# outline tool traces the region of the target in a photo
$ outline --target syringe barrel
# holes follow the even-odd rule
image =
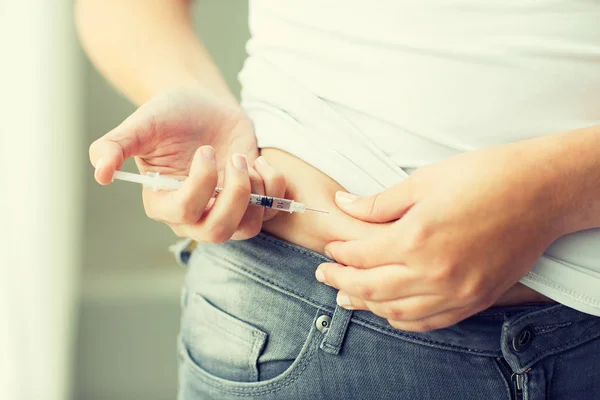
[[[270,208],[282,211],[286,211],[291,212],[291,206],[293,202],[292,200],[278,198],[261,195],[251,194],[249,204],[255,205],[267,208]]]

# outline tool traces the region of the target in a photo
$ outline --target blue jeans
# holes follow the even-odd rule
[[[489,309],[448,328],[425,333],[405,332],[393,328],[384,320],[367,311],[350,311],[336,306],[336,290],[317,282],[313,274],[317,265],[327,259],[319,254],[265,234],[246,241],[232,241],[219,245],[199,244],[189,257],[185,250],[179,251],[179,257],[189,268],[182,296],[182,322],[179,340],[179,400],[206,399],[462,399],[600,399],[600,319],[560,305],[535,304]]]

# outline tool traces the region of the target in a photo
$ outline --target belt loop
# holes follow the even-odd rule
[[[183,267],[187,266],[191,254],[196,247],[197,243],[193,239],[185,238],[170,246],[169,251],[173,253],[178,264]]]
[[[320,348],[327,353],[335,355],[339,354],[352,314],[353,310],[348,310],[336,305],[329,329],[327,331],[324,338],[320,344]]]

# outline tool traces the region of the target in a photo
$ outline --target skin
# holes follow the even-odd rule
[[[95,177],[100,184],[110,184],[115,170],[119,169],[127,158],[134,157],[140,173],[144,174],[151,171],[185,180],[182,188],[175,191],[161,191],[143,190],[143,200],[146,213],[150,218],[166,223],[180,237],[190,237],[202,242],[221,243],[229,239],[244,239],[255,236],[260,231],[263,221],[273,217],[277,211],[271,210],[265,211],[260,207],[248,207],[250,192],[282,197],[285,190],[285,181],[282,175],[262,157],[259,157],[251,122],[238,108],[222,103],[211,95],[203,95],[195,89],[179,89],[165,92],[148,101],[124,122],[90,146],[90,160],[96,166]],[[215,201],[210,200],[217,184],[224,189]],[[255,161],[251,166],[248,159]]]
[[[271,219],[276,212],[248,206],[250,192],[280,197],[285,194],[285,181],[282,175],[259,154],[252,125],[230,91],[214,62],[195,33],[190,16],[191,2],[180,0],[79,0],[75,12],[80,40],[89,57],[103,74],[135,103],[143,105],[120,125],[93,143],[89,150],[91,163],[96,167],[95,178],[101,184],[110,184],[114,171],[119,169],[127,158],[134,157],[141,174],[151,171],[180,178],[187,178],[182,189],[171,192],[143,190],[144,208],[149,217],[168,224],[178,236],[190,237],[200,242],[221,243],[229,239],[246,239],[260,233],[263,220]],[[214,202],[210,199],[217,184],[225,189]],[[104,29],[108,20],[112,28]]]
[[[308,217],[269,214],[257,207],[246,207],[250,191],[302,201],[305,196],[318,201],[311,205],[320,209],[332,203],[332,196],[322,200],[303,190],[323,184],[327,177],[316,172],[307,184],[308,168],[299,166],[291,175],[303,173],[303,178],[290,186],[278,169],[294,164],[291,157],[270,149],[268,158],[278,161],[277,169],[258,154],[252,125],[238,104],[192,26],[189,0],[79,0],[76,5],[76,19],[82,46],[99,70],[140,108],[123,123],[90,145],[90,160],[96,168],[96,181],[107,185],[126,159],[133,156],[141,173],[151,171],[186,179],[183,188],[172,192],[143,192],[144,206],[149,217],[167,223],[176,234],[204,242],[220,243],[229,239],[243,239],[256,235],[263,226],[282,237],[331,255],[337,262],[320,265],[316,277],[341,290],[337,301],[355,309],[369,309],[402,330],[424,331],[448,326],[494,303],[508,288],[512,288],[554,239],[569,232],[600,226],[599,128],[595,127],[462,154],[418,170],[406,180],[374,197],[348,201],[336,195],[337,209],[330,214],[339,224],[314,216],[314,224],[307,226]],[[210,198],[217,183],[225,189],[214,203]],[[307,237],[316,226],[321,238]],[[328,238],[326,246],[320,244],[324,237]]]
[[[324,251],[338,262],[321,264],[316,272],[317,280],[339,289],[338,304],[346,308],[369,310],[386,319],[396,328],[411,331],[428,331],[452,325],[488,307],[528,272],[547,247],[560,236],[577,231],[600,226],[600,190],[597,183],[600,178],[600,129],[594,127],[563,134],[553,135],[461,154],[420,169],[401,183],[372,197],[358,198],[344,192],[337,192],[336,203],[341,210],[360,220],[377,225],[379,232],[357,240],[330,242]]]

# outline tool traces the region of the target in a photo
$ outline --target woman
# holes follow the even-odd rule
[[[240,107],[192,29],[188,2],[106,1],[79,0],[77,16],[82,43],[98,68],[141,107],[126,121],[90,146],[97,182],[107,185],[126,158],[134,157],[142,174],[151,171],[186,179],[182,189],[172,192],[143,192],[146,214],[170,225],[176,234],[199,242],[188,261],[185,247],[179,254],[189,266],[183,298],[179,398],[490,398],[593,398],[600,387],[597,369],[600,359],[600,270],[595,242],[600,224],[600,130],[597,100],[600,89],[600,5],[584,1],[491,4],[477,0],[441,2],[280,1],[251,1],[249,56],[239,77],[244,87]],[[283,214],[247,205],[249,192],[293,199],[330,213]],[[214,202],[210,199],[217,183],[225,188]]]

